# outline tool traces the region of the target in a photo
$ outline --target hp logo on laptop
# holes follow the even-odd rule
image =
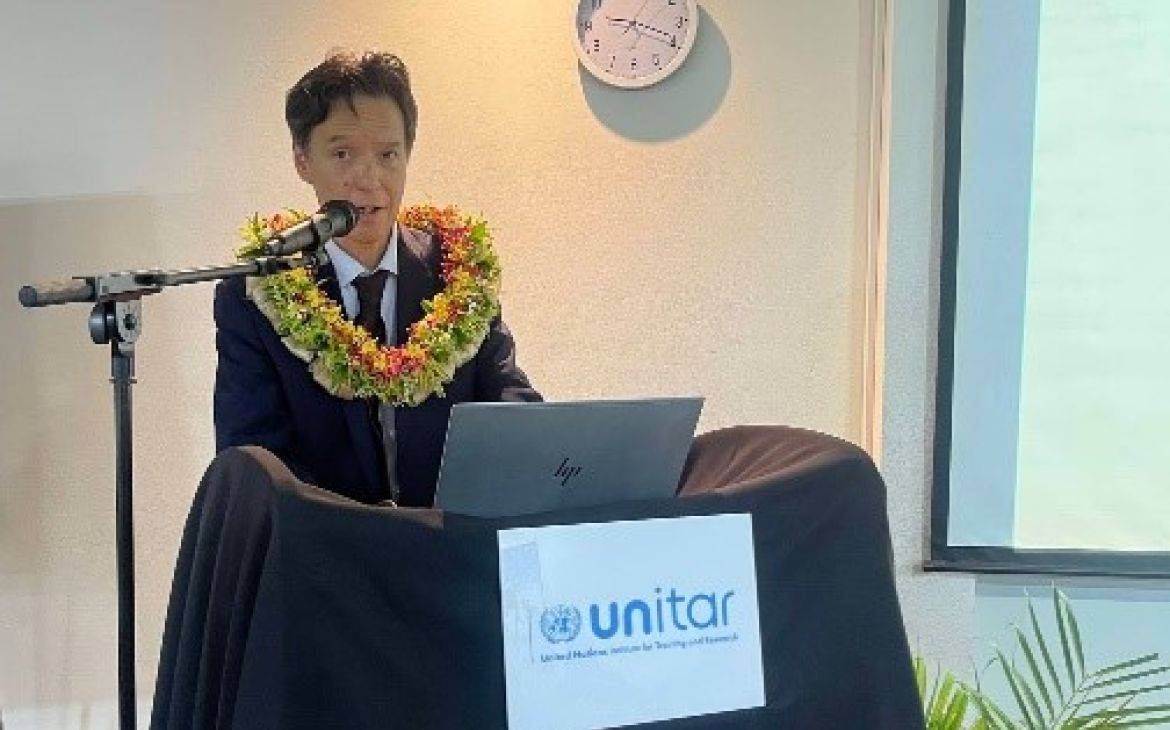
[[[570,465],[569,457],[565,457],[554,473],[554,477],[561,479],[561,485],[566,486],[568,481],[582,472],[582,467]]]
[[[563,604],[546,608],[541,615],[540,624],[541,632],[547,641],[554,644],[572,641],[579,635],[582,622],[582,618],[578,609],[572,606]]]

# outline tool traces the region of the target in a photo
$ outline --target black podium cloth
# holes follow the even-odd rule
[[[785,427],[736,427],[696,437],[676,499],[619,504],[510,519],[476,519],[430,510],[360,504],[299,482],[274,456],[259,448],[227,449],[213,461],[198,489],[182,539],[166,623],[151,723],[152,729],[227,728],[290,730],[415,728],[504,729],[506,725],[496,530],[506,527],[745,512],[753,516],[766,698],[763,708],[637,726],[659,730],[831,728],[858,730],[914,730],[923,724],[894,582],[883,482],[867,455],[858,448],[824,435]]]

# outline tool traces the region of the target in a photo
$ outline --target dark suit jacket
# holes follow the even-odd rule
[[[366,401],[336,398],[313,380],[306,363],[287,350],[267,318],[246,298],[243,278],[222,281],[216,289],[214,306],[218,360],[214,399],[216,450],[250,444],[264,447],[281,457],[302,480],[363,502],[374,502],[391,497],[379,438]],[[442,398],[433,396],[415,408],[396,408],[397,476],[401,491],[400,504],[425,507],[431,505],[451,406],[463,401],[541,400],[515,362],[513,337],[498,316],[475,357],[456,371]],[[405,342],[407,326],[423,317],[421,303],[442,288],[439,272],[440,249],[436,242],[422,232],[399,226],[398,247],[399,264],[395,342]],[[324,266],[317,275],[324,291],[340,303],[340,287],[331,266]]]

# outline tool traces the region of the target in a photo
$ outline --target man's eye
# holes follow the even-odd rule
[[[338,149],[333,151],[332,155],[334,159],[340,160],[344,160],[349,159],[349,151],[346,149]]]
[[[382,153],[383,159],[392,160],[398,158],[398,150],[389,150]]]

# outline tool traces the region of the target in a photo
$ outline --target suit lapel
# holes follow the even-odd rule
[[[366,401],[354,399],[340,401],[351,439],[353,449],[370,484],[376,487],[383,484],[384,478],[380,473],[381,463],[378,455],[382,447],[371,422]],[[316,279],[319,287],[344,310],[339,283],[332,265],[328,264],[319,268]]]
[[[316,279],[317,285],[336,303],[343,308],[339,282],[336,275],[335,269],[331,263],[326,263],[317,270]]]
[[[419,231],[399,225],[397,293],[394,332],[394,344],[401,344],[406,341],[409,326],[423,317],[422,301],[434,295],[439,283],[434,268],[434,245],[429,236]]]

